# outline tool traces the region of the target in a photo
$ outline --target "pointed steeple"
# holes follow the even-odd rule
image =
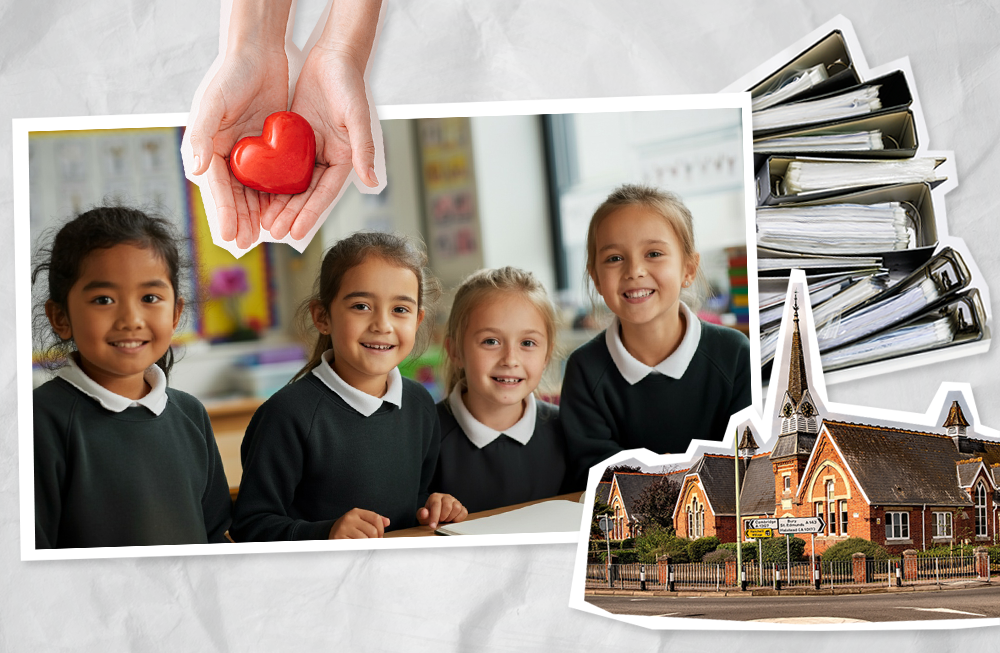
[[[942,426],[946,428],[949,436],[956,440],[956,444],[960,446],[959,440],[965,437],[969,424],[965,418],[959,402],[956,399],[951,406],[947,418]]]
[[[744,431],[738,448],[741,452],[745,450],[750,452],[751,456],[759,448],[748,425]]]
[[[794,296],[794,303],[793,308],[794,312],[792,341],[789,359],[788,394],[797,405],[800,401],[803,394],[808,388],[805,366],[800,334],[797,299],[797,291]]]

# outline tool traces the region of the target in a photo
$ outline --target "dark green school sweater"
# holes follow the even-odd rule
[[[206,410],[197,399],[183,392],[167,388],[168,403],[159,417],[144,407],[130,407],[120,413],[110,411],[66,381],[58,377],[37,388],[33,393],[36,548],[67,548],[224,542],[231,518],[231,500],[219,453]]]
[[[401,408],[385,402],[372,416],[364,417],[311,373],[279,390],[257,410],[249,425],[241,447],[243,474],[230,533],[238,541],[259,541],[327,539],[334,521],[353,508],[368,509],[390,519],[388,531],[417,525],[416,511],[426,503],[440,445],[440,433],[433,400],[421,385],[404,377]]]
[[[702,322],[701,336],[696,352],[682,377],[675,379],[654,372],[632,386],[621,375],[608,350],[603,332],[573,352],[567,361],[560,402],[560,413],[566,435],[577,483],[584,483],[590,467],[625,449],[646,448],[656,453],[683,453],[692,439],[722,440],[730,415],[751,404],[749,339],[737,330]]]
[[[460,501],[471,513],[551,497],[571,490],[564,488],[566,466],[566,444],[558,418],[558,407],[536,400],[536,416],[534,433],[525,445],[502,434],[489,444],[481,449],[471,442],[455,418],[448,403],[445,399],[436,406],[441,425],[442,438],[437,470],[432,487],[436,491],[450,494]]]

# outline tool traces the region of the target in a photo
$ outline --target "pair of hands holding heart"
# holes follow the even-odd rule
[[[284,50],[234,47],[206,89],[190,131],[193,175],[207,174],[208,183],[217,211],[220,237],[244,250],[256,242],[263,227],[278,241],[288,235],[299,241],[307,235],[338,195],[352,169],[366,186],[378,186],[375,170],[375,149],[363,67],[351,58],[318,45],[311,50],[301,70],[289,112],[288,107],[288,60]]]

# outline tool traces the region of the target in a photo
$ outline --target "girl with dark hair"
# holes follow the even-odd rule
[[[85,212],[61,227],[49,247],[40,251],[31,284],[46,276],[48,293],[44,302],[45,328],[37,329],[39,339],[47,345],[46,365],[57,369],[55,377],[33,392],[36,548],[118,546],[223,542],[231,519],[231,501],[218,449],[205,408],[194,397],[167,387],[167,374],[173,362],[170,344],[185,303],[178,293],[181,259],[176,238],[168,222],[127,207],[102,207]]]
[[[380,537],[388,530],[464,520],[467,510],[449,494],[428,492],[435,469],[441,438],[433,399],[420,384],[400,376],[397,366],[415,349],[433,295],[437,292],[436,282],[425,268],[426,256],[401,235],[372,232],[354,234],[336,243],[324,256],[315,294],[303,305],[319,335],[310,361],[294,380],[264,403],[252,417],[241,447],[243,476],[235,508],[232,534],[237,541],[261,541]]]

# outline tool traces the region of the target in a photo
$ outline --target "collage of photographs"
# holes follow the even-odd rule
[[[197,65],[169,60],[194,43],[174,35],[183,18],[156,2],[131,4],[111,32],[130,39],[171,22],[171,43],[140,46],[177,98],[163,104],[100,102],[75,112],[18,105],[11,118],[10,289],[4,500],[10,591],[0,602],[0,650],[302,650],[587,650],[623,646],[700,651],[729,646],[878,644],[888,651],[995,651],[1000,619],[1000,419],[990,289],[1000,277],[991,196],[1000,170],[979,93],[1000,101],[990,67],[1000,16],[975,7],[980,29],[953,56],[984,58],[957,78],[927,65],[927,44],[880,40],[867,10],[810,11],[779,24],[735,67],[688,35],[656,56],[688,48],[708,86],[637,55],[658,36],[623,16],[612,20],[613,40],[589,31],[610,17],[594,2],[555,40],[515,57],[509,47],[569,8],[487,8],[442,1],[442,25],[470,30],[445,52],[479,52],[463,65],[437,57],[418,31],[435,23],[420,9],[387,0],[225,0],[203,12],[220,22],[198,28]],[[474,90],[482,70],[506,79],[534,56],[553,57],[571,76],[561,84]],[[721,48],[714,24],[763,21],[747,8],[723,19],[686,7],[680,12]],[[633,54],[588,54],[592,72],[571,65],[573,48],[615,50],[617,38],[634,38]],[[41,43],[67,32],[23,16]],[[631,68],[640,76],[616,85],[599,79]],[[669,21],[668,7],[645,7],[643,15]],[[61,58],[99,57],[63,44]],[[942,105],[946,90],[967,100]],[[954,120],[983,131],[972,139]],[[410,77],[440,91],[417,92]],[[798,10],[791,0],[765,13]]]

